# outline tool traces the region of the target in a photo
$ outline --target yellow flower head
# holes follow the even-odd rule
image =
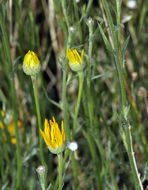
[[[15,131],[14,122],[12,116],[13,115],[8,116],[10,117],[10,120],[7,124],[6,122],[7,128],[7,129],[9,133],[11,140],[12,144],[16,144]],[[18,127],[20,132],[23,133],[24,132],[24,128],[22,123],[19,119],[17,122]],[[3,123],[0,121],[0,129],[4,129]],[[1,110],[1,113],[4,118],[5,116],[5,114],[3,110]]]
[[[81,58],[80,56],[76,49],[70,49],[68,50],[67,48],[67,55],[69,62],[69,64],[72,70],[78,72],[82,70],[83,70],[83,69],[85,65],[83,61],[84,52],[84,48],[81,53]]]
[[[34,76],[40,71],[41,65],[40,67],[40,62],[36,54],[37,53],[33,53],[35,52],[29,50],[25,56],[24,59],[23,65],[23,69],[25,73],[25,74],[29,75]]]
[[[4,117],[4,111],[2,109],[1,112],[2,117]],[[3,128],[3,124],[0,120],[0,128]]]
[[[45,119],[44,126],[44,133],[40,128],[40,131],[43,137],[45,142],[49,149],[52,153],[57,154],[63,151],[64,150],[65,134],[63,123],[63,122],[62,120],[61,127],[61,131],[59,128],[58,124],[56,122],[54,117],[53,116],[53,121],[50,120],[50,126],[47,119]]]

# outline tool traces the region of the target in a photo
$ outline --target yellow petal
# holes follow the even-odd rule
[[[83,61],[84,51],[84,49],[82,49],[81,56],[81,63]]]

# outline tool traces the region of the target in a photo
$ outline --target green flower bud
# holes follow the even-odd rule
[[[33,53],[35,52],[29,50],[25,56],[24,59],[23,65],[23,69],[25,73],[25,74],[33,76],[35,76],[40,70],[41,69],[40,62],[36,54],[37,53]]]
[[[73,71],[77,72],[82,71],[85,65],[83,61],[84,52],[84,48],[81,53],[81,58],[76,49],[69,49],[71,50],[67,50],[67,55],[69,62],[70,67]]]

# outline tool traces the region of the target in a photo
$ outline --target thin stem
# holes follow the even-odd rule
[[[11,88],[12,103],[13,109],[13,116],[15,131],[16,142],[17,152],[17,176],[16,189],[20,189],[21,185],[21,178],[22,164],[21,159],[20,142],[18,129],[17,120],[18,120],[17,117],[17,101],[15,88],[14,75],[11,79],[9,76],[9,80]],[[7,61],[6,61],[8,65],[8,69],[9,73],[13,72],[13,66],[11,56],[10,50],[9,43],[5,26],[4,22],[5,18],[4,20],[2,13],[2,8],[3,8],[0,4],[0,25],[2,33],[2,37],[4,49],[5,55]]]
[[[64,129],[65,127],[67,141],[70,141],[70,134],[71,136],[70,132],[68,119],[67,108],[67,104],[66,91],[66,87],[67,71],[67,62],[66,60],[64,64],[63,62],[63,76],[62,91],[63,108],[64,116]],[[67,13],[66,4],[65,0],[62,0],[61,2],[63,11],[67,26],[69,29],[69,24],[68,17]],[[71,35],[69,35],[68,38],[67,49],[69,49],[69,44],[71,41]]]
[[[77,102],[75,109],[75,112],[73,126],[73,136],[72,134],[73,138],[75,133],[76,127],[78,114],[81,100],[83,86],[83,82],[84,78],[83,71],[82,71],[78,73],[79,77],[79,88]]]
[[[87,16],[91,8],[93,1],[94,0],[89,0],[87,5],[86,14]]]
[[[126,105],[126,94],[124,82],[124,76],[123,72],[124,74],[122,67],[122,63],[120,58],[121,58],[119,50],[119,42],[117,37],[115,28],[113,22],[111,14],[107,3],[106,0],[102,0],[104,8],[105,8],[106,13],[109,26],[110,29],[113,42],[113,46],[114,46],[113,48],[115,52],[114,55],[116,66],[119,78],[121,90],[122,104],[122,111]],[[119,16],[118,14],[118,21],[120,17]]]
[[[63,105],[64,119],[64,129],[65,127],[67,141],[70,141],[70,131],[68,121],[67,111],[67,107],[66,104],[67,106],[66,91],[66,79],[67,73],[64,68],[63,73],[63,80],[62,91]],[[65,69],[67,65],[68,64],[65,64]]]
[[[74,0],[74,7],[76,19],[77,24],[79,32],[80,39],[80,43],[84,42],[83,41],[83,37],[81,28],[80,21],[79,17],[77,4],[76,0]]]
[[[36,109],[38,121],[38,126],[39,136],[40,150],[40,154],[42,165],[45,165],[44,162],[43,147],[42,143],[42,139],[40,131],[41,128],[42,130],[41,123],[41,119],[40,110],[38,98],[37,87],[36,81],[36,77],[32,77],[32,81],[34,94],[35,99]]]
[[[78,178],[77,165],[77,163],[74,157],[74,153],[73,151],[71,157],[72,161],[72,165],[73,169],[74,179],[76,184],[76,188],[79,190],[80,190],[80,186]]]
[[[113,172],[112,168],[111,170],[111,166],[110,162],[107,161],[106,163],[106,159],[107,159],[103,148],[100,141],[100,137],[98,136],[99,137],[95,138],[96,144],[98,149],[101,156],[101,159],[104,164],[104,165],[106,169],[106,171],[107,169],[111,177],[114,187],[115,190],[118,190],[119,189],[116,182]]]
[[[125,116],[124,112],[126,105],[126,94],[124,80],[124,75],[123,60],[121,51],[120,38],[120,30],[118,30],[118,35],[116,35],[116,33],[112,18],[108,5],[106,0],[102,0],[106,13],[108,20],[109,27],[111,31],[114,47],[113,47],[115,52],[114,55],[116,65],[118,73],[120,84],[121,91],[122,105],[122,111],[123,117],[127,123],[127,119]],[[141,181],[139,177],[138,171],[132,145],[132,138],[129,125],[128,123],[128,133],[126,136],[125,133],[127,132],[123,131],[121,135],[122,135],[123,141],[125,145],[126,150],[128,154],[129,159],[133,174],[136,182],[136,186],[139,190],[139,187],[141,190],[143,189]],[[117,16],[117,24],[120,24],[121,4],[121,1],[117,0],[116,0]],[[124,142],[125,141],[127,142]]]
[[[69,23],[67,11],[66,2],[67,1],[63,0],[61,2],[64,16],[66,21],[67,27],[69,27]]]
[[[59,181],[59,185],[58,190],[62,190],[63,185],[62,176],[62,153],[58,154],[58,169]]]
[[[88,18],[88,22],[87,25],[88,23],[89,33],[89,42],[88,57],[88,69],[87,84],[87,88],[88,104],[88,108],[90,123],[91,128],[93,124],[93,114],[94,116],[93,111],[94,111],[93,108],[93,101],[91,93],[91,61],[92,57],[93,41],[93,29],[94,21],[90,18],[89,20]]]
[[[0,160],[0,165],[1,175],[2,181],[3,183],[4,175],[4,163],[3,152],[1,144],[0,146],[0,155],[1,153]]]
[[[94,165],[94,172],[96,177],[96,181],[99,189],[102,189],[102,183],[100,169],[98,163],[97,155],[96,150],[96,148],[93,139],[91,135],[91,130],[89,129],[95,126],[93,126],[94,122],[94,106],[93,97],[91,91],[91,61],[92,57],[93,43],[93,30],[94,22],[90,17],[87,22],[87,23],[89,30],[89,41],[88,58],[88,68],[87,85],[87,90],[88,104],[88,108],[89,122],[87,128],[87,134],[83,131],[84,134],[88,142],[91,153],[93,159]]]
[[[62,169],[63,173],[64,173],[66,169],[65,165],[66,165],[67,158],[69,157],[70,151],[69,149],[66,149],[64,153],[64,157],[62,163]],[[53,190],[57,190],[59,178],[59,176],[57,176],[55,184]]]
[[[13,116],[15,131],[16,142],[17,150],[17,168],[18,166],[17,175],[17,181],[16,188],[19,189],[20,189],[21,185],[21,177],[22,165],[21,156],[20,145],[20,141],[18,128],[17,121],[18,120],[17,117],[17,103],[16,96],[15,87],[14,80],[11,80],[11,91],[12,95],[13,107]]]
[[[66,87],[67,71],[67,60],[63,65],[63,77],[62,92],[63,104],[64,120],[64,127],[66,131],[66,135],[67,141],[68,143],[71,139],[71,136],[70,131],[68,118],[67,109],[67,104],[66,91]],[[72,155],[72,165],[74,173],[74,176],[76,184],[78,187],[79,190],[80,188],[78,178],[77,172],[76,161],[73,154]],[[62,0],[61,3],[62,3],[62,7],[64,15],[68,29],[69,29],[70,26],[69,23],[68,17],[66,4],[65,0]],[[69,33],[68,37],[67,44],[66,48],[69,49],[71,42],[71,35],[69,31],[68,35]]]
[[[99,190],[103,189],[103,186],[101,178],[101,169],[100,171],[98,160],[96,151],[94,141],[93,143],[93,139],[91,135],[91,134],[89,127],[86,134],[85,130],[82,131],[84,135],[88,142],[91,154],[93,159],[94,165],[94,167],[93,167],[96,179],[97,185],[98,185],[98,189],[101,189]]]
[[[129,123],[128,124],[128,142],[127,140],[128,144],[128,148],[127,152],[129,157],[131,167],[133,171],[136,183],[136,188],[140,190],[143,190],[142,181],[141,183],[140,175],[138,171],[138,170],[135,157],[134,154],[133,147],[132,138],[131,131],[131,127]]]

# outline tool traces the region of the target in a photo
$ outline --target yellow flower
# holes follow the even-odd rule
[[[78,72],[82,70],[83,70],[83,69],[85,65],[83,61],[84,52],[84,48],[81,53],[81,58],[80,56],[76,49],[72,49],[68,50],[67,48],[67,55],[69,62],[69,64],[72,70],[76,72]]]
[[[43,137],[45,142],[49,149],[52,153],[57,154],[63,151],[64,150],[65,134],[63,123],[63,122],[62,120],[61,127],[61,131],[59,128],[58,124],[56,122],[54,117],[53,116],[53,121],[50,120],[50,126],[47,119],[45,119],[44,126],[44,133],[40,128],[40,131]]]
[[[40,67],[40,62],[36,54],[37,53],[33,53],[35,52],[29,50],[27,54],[25,55],[23,64],[23,68],[24,72],[28,75],[34,76],[40,71],[41,65]]]
[[[7,129],[9,133],[11,140],[12,144],[16,144],[15,131],[14,122],[12,118],[12,115],[10,115],[11,120],[7,123]],[[21,133],[24,131],[24,128],[21,121],[19,120],[18,119],[17,124]],[[0,122],[0,128],[3,129],[4,127],[1,121]],[[4,118],[5,114],[3,111],[3,110],[1,110],[1,113]]]
[[[1,112],[2,117],[4,117],[4,111],[2,109]],[[0,120],[0,128],[3,128],[3,124]]]

